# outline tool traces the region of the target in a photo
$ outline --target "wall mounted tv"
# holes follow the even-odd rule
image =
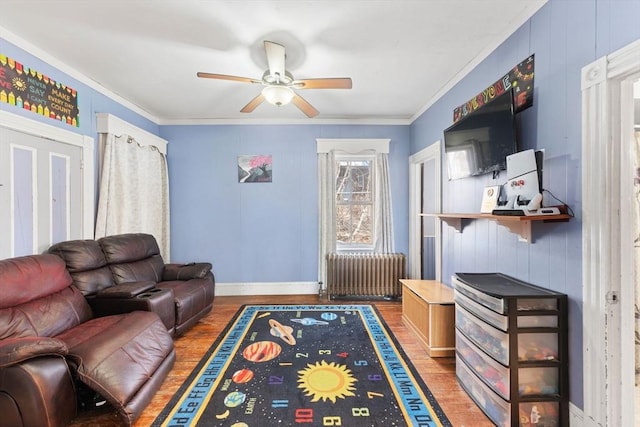
[[[449,180],[480,175],[506,169],[506,156],[517,153],[517,145],[516,126],[512,92],[510,89],[451,126],[444,131],[444,141]]]

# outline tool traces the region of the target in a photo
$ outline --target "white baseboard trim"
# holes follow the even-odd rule
[[[313,294],[318,295],[318,282],[252,282],[250,283],[216,283],[215,292],[215,296],[231,296],[254,295],[302,295]]]
[[[585,425],[584,414],[583,410],[574,405],[572,402],[569,402],[569,426],[574,427],[581,427],[594,426],[596,425],[591,423]]]

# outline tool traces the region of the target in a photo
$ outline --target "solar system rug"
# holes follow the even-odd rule
[[[217,426],[240,427],[292,426],[345,426],[350,427],[373,426],[452,426],[387,327],[377,309],[371,305],[244,305],[238,312],[172,399],[153,423],[152,427],[167,426]]]

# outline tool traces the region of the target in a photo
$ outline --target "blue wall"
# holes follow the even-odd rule
[[[394,216],[396,251],[408,253],[408,186],[409,126],[273,125],[221,125],[216,126],[161,126],[161,137],[170,141],[168,154],[171,204],[171,246],[173,261],[206,260],[213,262],[218,282],[317,282],[318,204],[316,138],[391,138],[389,158]],[[254,155],[269,154],[273,156],[273,183],[237,183],[237,156]]]
[[[622,47],[640,37],[640,0],[551,0],[475,69],[411,125],[411,154],[415,153],[443,137],[442,131],[452,123],[453,109],[469,100],[531,54],[535,54],[534,106],[518,115],[521,149],[545,149],[543,185],[546,189],[571,206],[577,216],[567,224],[533,224],[534,244],[519,242],[517,236],[491,221],[472,221],[459,234],[445,224],[443,235],[443,281],[449,283],[454,272],[502,272],[541,286],[569,294],[570,390],[571,401],[580,408],[583,404],[582,341],[581,146],[581,69],[598,58]],[[443,212],[477,212],[481,203],[483,187],[502,183],[506,180],[504,173],[495,182],[490,175],[448,182],[444,167],[443,180]],[[558,204],[546,194],[545,204]]]

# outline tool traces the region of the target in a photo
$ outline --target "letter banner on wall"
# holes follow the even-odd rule
[[[509,89],[513,89],[514,101],[514,112],[519,112],[529,107],[533,104],[534,66],[534,56],[533,54],[517,65],[504,76],[486,89],[464,104],[454,109],[453,119],[454,123],[486,104]]]
[[[51,79],[47,76],[16,61],[0,53],[0,102],[7,103],[34,113],[66,123],[75,127],[79,127],[79,111],[77,103],[77,91]]]

